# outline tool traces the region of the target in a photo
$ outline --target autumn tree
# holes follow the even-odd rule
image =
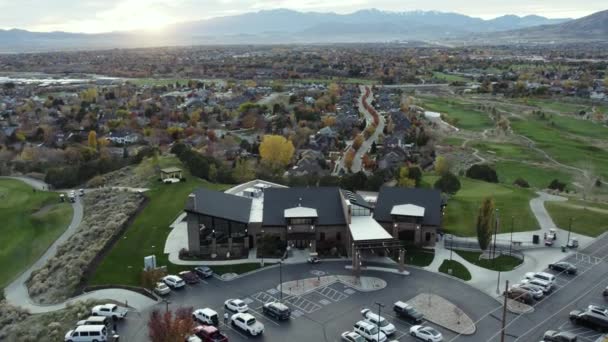
[[[92,131],[89,132],[88,137],[88,145],[91,149],[96,150],[97,150],[97,136],[96,132],[92,130]]]
[[[495,222],[495,204],[494,199],[490,197],[485,197],[479,209],[476,225],[477,235],[479,245],[481,250],[485,251],[488,247],[491,241],[492,236],[492,232]]]
[[[255,173],[253,169],[246,160],[238,159],[235,164],[233,172],[233,176],[236,181],[240,183],[243,183],[251,180],[255,177]]]
[[[356,151],[357,150],[361,147],[364,142],[364,137],[362,135],[358,135],[353,142],[353,147]]]
[[[436,173],[441,176],[444,175],[449,172],[450,168],[450,166],[448,160],[443,156],[438,156],[435,161],[435,163],[434,168]]]
[[[183,342],[191,335],[195,325],[195,321],[191,318],[193,310],[191,306],[186,308],[178,308],[174,313],[171,311],[167,311],[163,313],[159,310],[154,310],[151,314],[148,323],[148,336],[152,342]]]
[[[355,156],[355,151],[351,149],[346,153],[346,154],[344,158],[344,165],[346,168],[346,169],[350,171],[352,167]]]
[[[97,94],[97,89],[93,88],[89,88],[89,89],[82,91],[79,95],[81,100],[90,103],[92,103],[96,101],[98,93]]]
[[[328,126],[330,127],[335,125],[337,120],[335,116],[324,116],[322,119],[323,126]]]
[[[408,166],[402,166],[399,171],[398,181],[398,185],[402,187],[406,187],[411,188],[416,186],[416,180],[411,178],[410,177],[410,170]]]
[[[259,147],[259,151],[262,161],[277,169],[284,168],[292,159],[295,149],[292,142],[284,137],[279,135],[265,135]]]

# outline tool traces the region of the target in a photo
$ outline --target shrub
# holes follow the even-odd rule
[[[557,179],[553,179],[555,180],[552,180],[548,187],[549,189],[556,190],[562,192],[565,190],[566,184],[561,182]]]
[[[528,182],[524,179],[520,177],[518,177],[514,182],[513,184],[522,188],[529,188],[530,186]]]
[[[492,183],[498,183],[498,178],[496,170],[489,165],[485,164],[477,164],[470,167],[466,172],[466,177],[470,178],[484,181]]]
[[[436,181],[433,188],[440,190],[445,193],[451,194],[455,194],[460,190],[461,186],[459,179],[451,172],[447,172]]]

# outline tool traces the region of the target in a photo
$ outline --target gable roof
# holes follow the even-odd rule
[[[249,223],[252,201],[251,199],[235,195],[228,194],[203,188],[200,188],[191,193],[195,195],[195,205],[193,206],[189,201],[186,206],[186,211],[225,219],[243,223]]]
[[[432,189],[413,188],[391,187],[384,186],[380,189],[374,212],[374,217],[377,221],[384,222],[392,222],[391,212],[394,206],[409,204],[425,208],[424,212],[423,225],[438,226],[441,224],[441,208],[442,200],[440,191]]]
[[[286,221],[284,215],[286,209],[290,209],[299,206],[316,209],[318,217],[317,225],[345,225],[346,222],[342,205],[339,187],[313,187],[309,188],[301,187],[293,188],[268,188],[264,190],[263,226],[284,226]]]

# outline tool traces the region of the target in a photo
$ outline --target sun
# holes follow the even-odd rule
[[[169,16],[164,14],[157,11],[144,11],[131,18],[129,24],[133,29],[142,30],[149,32],[154,33],[162,32],[165,27],[175,21]]]

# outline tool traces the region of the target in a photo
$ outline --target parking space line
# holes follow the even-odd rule
[[[336,290],[329,287],[325,287],[320,289],[315,290],[315,292],[335,302],[337,302],[343,300],[348,297],[348,296]]]
[[[246,336],[239,331],[235,328],[230,325],[232,324],[226,324],[222,323],[217,327],[220,328],[224,327],[236,333],[242,337],[245,338],[247,338],[247,336]],[[220,329],[219,329],[220,331],[222,330]]]
[[[268,317],[267,317],[262,313],[251,308],[249,308],[250,313],[254,313],[261,318],[262,318],[278,326],[280,326],[280,324],[276,322]]]

